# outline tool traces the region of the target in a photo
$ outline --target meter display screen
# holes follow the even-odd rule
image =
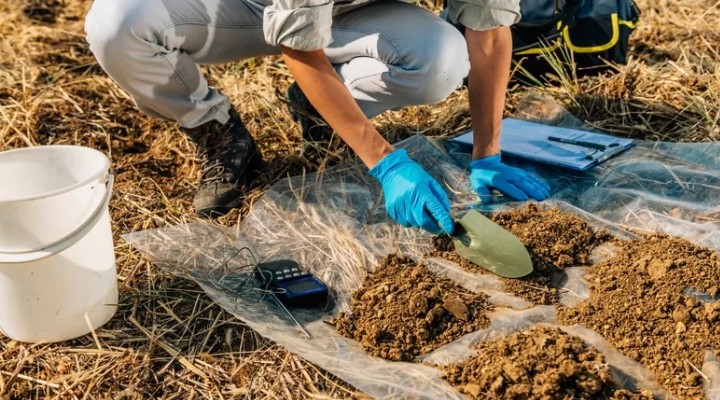
[[[287,306],[294,307],[315,307],[321,305],[327,305],[329,291],[326,285],[311,274],[302,269],[298,263],[292,260],[286,259],[258,263],[254,273],[263,284],[263,289],[271,291],[276,300]]]
[[[285,286],[287,290],[297,293],[303,292],[311,290],[320,288],[320,286],[312,280],[302,280],[300,281],[294,282],[290,284]]]

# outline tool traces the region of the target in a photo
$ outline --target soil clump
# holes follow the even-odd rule
[[[577,266],[588,266],[589,256],[594,248],[610,240],[612,236],[604,229],[594,230],[587,221],[571,213],[555,208],[543,208],[530,202],[526,207],[500,212],[492,216],[492,220],[518,237],[530,252],[534,270],[530,275],[519,279],[500,278],[506,290],[536,305],[559,305],[559,290],[551,284],[553,274],[559,273],[565,268]],[[445,234],[433,238],[433,250],[430,255],[444,258],[454,262],[469,271],[479,273],[491,273],[485,269],[459,256],[455,251],[452,239]]]
[[[477,354],[462,362],[444,367],[445,379],[463,393],[473,399],[653,399],[652,392],[635,393],[619,388],[613,379],[609,367],[604,358],[596,349],[585,345],[581,339],[567,334],[557,328],[537,327],[524,331],[518,332],[495,341],[486,342],[477,346]]]
[[[363,286],[353,294],[350,313],[342,313],[332,321],[340,334],[357,341],[372,355],[394,361],[412,361],[416,356],[427,353],[455,340],[464,335],[489,326],[490,322],[485,313],[493,308],[488,302],[487,295],[469,292],[448,279],[434,275],[424,266],[407,257],[391,255],[383,259],[380,266],[368,276]]]
[[[714,349],[716,353],[720,350],[720,258],[718,252],[695,245],[683,239],[662,234],[653,234],[634,241],[618,242],[618,249],[612,258],[593,267],[585,277],[592,287],[591,297],[573,308],[560,307],[557,322],[564,324],[578,324],[594,330],[602,335],[624,354],[641,363],[654,373],[658,382],[673,394],[683,399],[705,398],[703,392],[703,378],[698,370],[702,368],[706,350]],[[700,296],[689,291],[702,292]]]

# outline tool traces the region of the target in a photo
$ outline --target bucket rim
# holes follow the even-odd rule
[[[70,149],[73,151],[92,153],[96,156],[100,156],[103,166],[101,170],[85,179],[53,191],[44,192],[34,196],[28,196],[20,198],[11,198],[0,201],[0,205],[7,205],[11,204],[45,199],[73,191],[94,181],[106,177],[109,173],[110,161],[104,153],[96,149],[84,146],[72,145],[38,145],[3,151],[0,152],[0,159],[6,155],[27,152],[39,151],[37,149],[43,149],[53,151],[63,149]]]

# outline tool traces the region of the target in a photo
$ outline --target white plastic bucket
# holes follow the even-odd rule
[[[40,146],[0,152],[0,332],[13,339],[25,342],[58,342],[85,335],[110,320],[117,310],[118,297],[114,251],[108,206],[112,191],[113,177],[109,172],[109,161],[103,153],[93,149],[77,146]]]

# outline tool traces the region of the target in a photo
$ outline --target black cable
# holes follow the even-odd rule
[[[245,246],[240,248],[233,254],[222,262],[221,267],[223,274],[217,282],[221,290],[226,294],[236,298],[252,290],[259,290],[264,294],[277,294],[284,293],[284,290],[280,292],[268,289],[267,284],[264,283],[259,287],[255,284],[253,274],[257,271],[259,273],[257,259],[252,251],[249,247]],[[230,268],[228,264],[231,260],[239,255],[246,250],[253,259],[253,263],[234,268]],[[242,274],[247,268],[252,268],[251,272],[247,274]],[[243,278],[238,282],[232,281],[239,276]],[[226,281],[230,285],[225,285]]]

